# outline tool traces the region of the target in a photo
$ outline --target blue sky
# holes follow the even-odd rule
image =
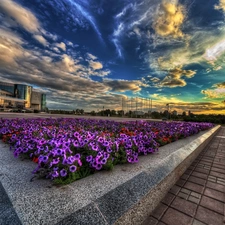
[[[171,102],[171,109],[180,112],[190,110],[195,113],[225,113],[225,83],[225,0],[135,0],[66,0],[62,1],[56,0],[47,1],[43,0],[0,0],[0,74],[2,81],[16,82],[33,85],[47,94],[47,104],[48,108],[71,109],[82,108],[87,111],[105,108],[116,109],[121,109],[121,99],[127,102],[127,108],[130,108],[128,98],[139,98],[153,99],[153,110],[162,111],[166,109],[166,104]]]

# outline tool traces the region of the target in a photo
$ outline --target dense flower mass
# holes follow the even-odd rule
[[[112,169],[116,164],[127,163],[134,163],[138,162],[138,156],[156,152],[158,147],[185,137],[196,134],[200,131],[208,129],[214,126],[210,123],[171,122],[155,122],[139,121],[119,122],[103,120],[94,120],[63,118],[48,118],[44,119],[0,119],[0,138],[5,142],[10,144],[10,148],[13,152],[15,157],[21,156],[29,158],[38,164],[33,173],[37,174],[43,170],[47,178],[50,178],[59,183],[68,183],[86,176],[98,170],[105,169]]]

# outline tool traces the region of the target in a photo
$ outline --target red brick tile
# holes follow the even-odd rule
[[[199,206],[197,210],[197,212],[195,218],[200,221],[210,225],[222,225],[223,223],[223,216],[217,213],[203,207]]]
[[[200,185],[204,186],[206,182],[206,180],[193,176],[190,176],[188,179],[188,181],[192,181],[190,182],[196,183]]]
[[[150,216],[150,217],[146,219],[142,225],[156,225],[158,222],[158,220]]]
[[[218,172],[211,171],[210,174],[210,175],[224,179],[225,179],[225,174],[222,174]]]
[[[210,181],[207,181],[206,186],[207,187],[212,188],[210,189],[214,189],[221,192],[225,193],[225,186],[220,184],[214,183]]]
[[[171,193],[175,195],[177,195],[179,192],[181,188],[181,187],[175,185],[168,191]]]
[[[184,173],[181,177],[181,179],[186,180],[188,179],[189,175],[185,174]]]
[[[169,208],[166,212],[161,220],[163,222],[169,225],[191,225],[192,218],[178,211],[171,208]]]
[[[178,186],[182,187],[185,183],[187,181],[180,179],[179,179],[176,184]]]
[[[210,166],[212,165],[212,162],[208,162],[201,160],[199,163]]]
[[[204,196],[205,195],[212,198],[216,199],[220,201],[225,202],[225,194],[221,192],[208,188],[206,188],[204,192]]]
[[[194,219],[193,224],[191,225],[206,225],[206,224]]]
[[[195,204],[186,200],[183,199],[179,197],[176,197],[172,203],[171,206],[172,207],[182,212],[184,212],[184,213],[189,215],[190,216],[194,216],[197,206],[197,204]]]
[[[167,194],[162,201],[162,203],[167,204],[165,205],[170,205],[173,200],[175,197],[176,196],[170,193],[167,193]]]
[[[156,225],[167,225],[165,223],[161,222],[160,222]]]
[[[183,186],[186,188],[193,191],[200,193],[202,193],[204,188],[203,186],[190,182],[185,182],[187,183]]]
[[[192,170],[188,169],[184,172],[184,174],[189,175],[192,173]]]
[[[218,163],[213,163],[213,165],[211,166],[218,168],[225,169],[225,166],[224,165],[216,164]]]
[[[192,173],[192,177],[193,176],[199,177],[203,179],[207,179],[207,174],[201,173],[195,171]]]
[[[204,196],[202,196],[202,198],[200,202],[200,205],[204,206],[204,207],[217,212],[218,213],[222,214],[223,216],[224,208],[224,204],[221,202],[211,198]]]
[[[197,168],[193,171],[201,172],[199,173],[209,174],[209,170],[201,168]]]
[[[152,216],[159,220],[160,220],[160,219],[168,207],[167,205],[160,203],[154,211],[153,210]]]
[[[225,174],[225,169],[218,168],[214,167],[212,167],[211,170],[215,172],[219,172],[220,173]]]

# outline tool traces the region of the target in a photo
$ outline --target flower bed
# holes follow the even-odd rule
[[[127,163],[134,163],[138,162],[138,156],[156,152],[158,147],[185,137],[196,134],[200,131],[208,129],[214,126],[210,123],[171,122],[148,122],[144,121],[126,122],[119,122],[103,120],[90,120],[82,119],[60,118],[58,119],[48,118],[46,119],[0,119],[0,138],[6,143],[10,144],[10,148],[13,152],[15,157],[19,156],[31,159],[38,164],[36,169],[32,172],[35,174],[41,174],[53,180],[57,183],[61,183],[65,184],[87,176],[98,170],[106,169],[107,170],[112,169],[116,164]]]

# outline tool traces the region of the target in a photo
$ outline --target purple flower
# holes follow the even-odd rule
[[[102,169],[102,165],[101,164],[97,164],[95,168],[97,169],[95,170],[101,170]]]
[[[47,163],[48,161],[48,156],[45,156],[42,158],[42,162]]]
[[[101,161],[101,164],[106,164],[107,163],[107,159],[105,158],[104,157]]]
[[[74,156],[75,160],[76,160],[80,159],[81,155],[78,153]]]
[[[69,172],[75,172],[77,168],[75,165],[71,165],[73,166],[70,166],[69,170],[71,171]]]
[[[66,170],[64,169],[63,168],[60,172],[61,177],[65,177],[67,174]]]
[[[93,158],[93,157],[94,156],[90,155],[86,157],[86,161],[89,162],[91,162]]]
[[[53,171],[52,173],[52,177],[55,178],[59,176],[59,173],[57,171]],[[61,172],[61,171],[60,170],[60,172]]]

